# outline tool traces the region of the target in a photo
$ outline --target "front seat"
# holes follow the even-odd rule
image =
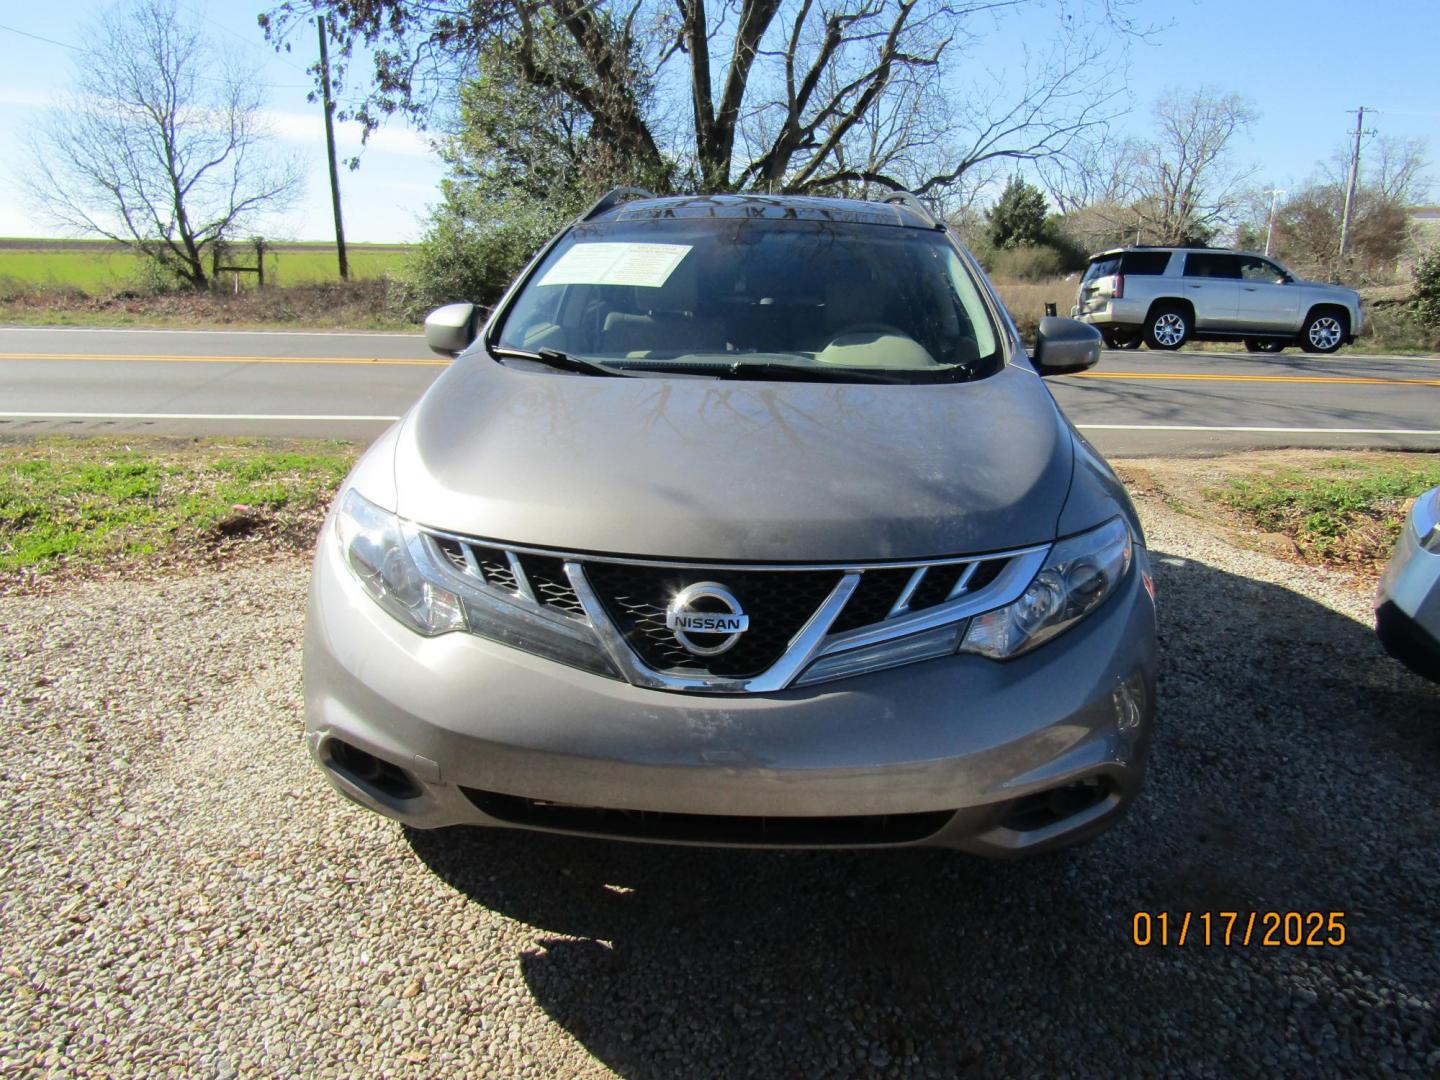
[[[658,289],[634,287],[637,307],[644,306],[640,312],[611,312],[606,316],[601,335],[601,352],[607,355],[642,357],[652,353],[681,354],[700,352],[724,352],[726,347],[725,325],[722,319],[697,316],[699,304],[697,274],[693,263],[683,260]]]

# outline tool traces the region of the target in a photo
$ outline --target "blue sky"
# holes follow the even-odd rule
[[[1345,141],[1357,104],[1380,109],[1366,125],[1378,133],[1427,139],[1432,162],[1440,157],[1440,80],[1434,46],[1440,41],[1440,0],[1165,0],[1142,0],[1132,9],[1137,18],[1158,27],[1151,40],[1128,48],[1128,99],[1132,112],[1116,124],[1121,130],[1145,134],[1151,101],[1168,87],[1210,84],[1241,93],[1253,100],[1262,116],[1237,149],[1238,158],[1256,163],[1266,184],[1292,188]],[[74,44],[104,3],[88,0],[38,7],[16,0],[0,1],[0,93],[0,236],[60,235],[26,203],[15,179],[23,165],[25,133],[66,85],[76,52],[13,31]],[[288,149],[300,156],[308,171],[307,198],[294,212],[268,230],[276,237],[324,240],[332,231],[320,108],[305,101],[315,36],[298,34],[290,56],[276,56],[265,44],[254,17],[268,6],[239,0],[183,0],[219,45],[252,58],[257,78],[268,86],[272,125]],[[354,241],[406,241],[418,237],[426,207],[436,199],[442,170],[424,135],[395,124],[373,137],[357,172],[342,172],[347,237]],[[1054,24],[1054,9],[1029,12],[1004,21],[982,45],[976,61],[988,67],[1014,53],[1026,41],[1042,45]],[[338,133],[341,156],[359,150],[358,129],[346,124]]]

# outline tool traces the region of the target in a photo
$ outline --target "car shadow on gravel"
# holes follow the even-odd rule
[[[539,929],[542,945],[518,959],[536,1003],[602,1063],[624,1076],[925,1075],[1193,1070],[1248,1073],[1433,1069],[1440,1064],[1440,962],[1433,947],[1440,925],[1433,901],[1440,879],[1440,692],[1383,655],[1368,628],[1295,592],[1155,552],[1162,621],[1161,706],[1149,788],[1126,821],[1082,850],[998,864],[940,851],[786,852],[666,848],[487,830],[406,831],[413,850],[435,874],[474,903]],[[1337,949],[1276,947],[1212,944],[1174,944],[1184,912],[1343,911],[1348,941]],[[1135,912],[1169,913],[1171,946],[1135,947]]]

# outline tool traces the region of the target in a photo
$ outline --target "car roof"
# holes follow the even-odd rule
[[[594,213],[589,221],[628,221],[649,219],[713,217],[815,220],[870,224],[934,230],[937,224],[903,204],[839,198],[786,195],[746,194],[742,195],[695,195],[637,199],[617,204]]]
[[[1215,247],[1144,245],[1129,245],[1104,250],[1089,256],[1089,262],[1132,252],[1187,252],[1242,255],[1261,258],[1274,262],[1274,257],[1247,250]]]

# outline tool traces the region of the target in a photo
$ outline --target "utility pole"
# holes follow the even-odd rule
[[[333,116],[334,106],[332,98],[325,23],[323,15],[316,18],[319,35],[319,48],[329,172],[338,256],[339,275],[342,280],[348,279],[348,263],[344,233],[333,127]]]
[[[1278,196],[1286,193],[1286,189],[1268,189],[1262,193],[1271,195],[1264,254],[1268,257],[1272,255],[1273,228],[1276,206]]]
[[[1343,272],[1347,251],[1359,171],[1359,163],[1364,117],[1367,107],[1361,106],[1356,110],[1357,116],[1353,148],[1344,203],[1339,244],[1337,274]]]

